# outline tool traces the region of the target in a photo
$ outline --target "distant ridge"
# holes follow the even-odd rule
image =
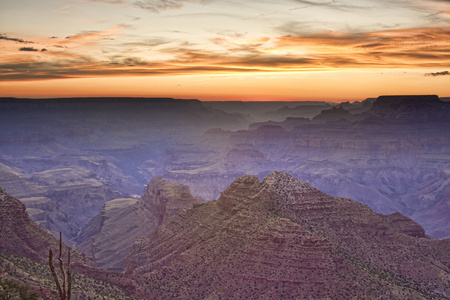
[[[393,102],[412,101],[441,101],[438,95],[382,95],[377,98],[377,101],[388,101]]]
[[[192,104],[194,103],[200,105],[200,101],[196,99],[186,99],[164,98],[152,98],[120,97],[75,97],[73,98],[0,98],[0,108],[15,108],[24,107],[29,108],[46,107],[44,108],[60,107],[62,103],[67,106],[91,106],[95,107],[98,105],[104,106],[106,103],[109,106],[124,105],[128,106],[135,105],[143,105],[148,104],[152,105],[171,104]]]

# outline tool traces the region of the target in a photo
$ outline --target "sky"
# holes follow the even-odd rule
[[[450,98],[450,0],[239,0],[0,0],[0,97],[70,97],[109,96],[196,98],[204,101],[227,100],[261,101],[274,100],[309,100],[350,101],[390,94],[434,94]]]

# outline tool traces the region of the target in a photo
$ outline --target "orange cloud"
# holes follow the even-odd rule
[[[67,36],[65,40],[60,42],[59,44],[61,45],[72,44],[81,44],[93,42],[97,42],[103,39],[112,39],[117,37],[120,35],[116,32],[124,27],[122,26],[116,26],[104,31],[99,31],[85,32],[78,34],[70,36]]]
[[[450,54],[450,28],[424,28],[422,29],[413,29],[382,31],[365,33],[348,34],[336,32],[320,32],[312,35],[286,36],[280,37],[274,49],[287,50],[292,49],[292,55],[295,55],[296,47],[300,46],[309,50],[307,57],[320,61],[321,65],[337,67],[355,66],[364,67],[426,67],[448,65]]]
[[[120,36],[117,32],[121,27],[117,26],[103,32],[87,32],[72,36],[59,42],[54,48],[45,47],[48,51],[37,55],[15,52],[2,61],[1,69],[6,71],[0,74],[0,79],[13,81],[18,80],[26,80],[85,77],[174,75],[187,74],[227,74],[257,72],[284,72],[318,70],[390,68],[450,68],[450,28],[434,28],[391,30],[362,33],[322,32],[306,35],[290,35],[275,37],[265,37],[247,40],[242,36],[213,39],[209,49],[186,43],[176,46],[166,46],[153,51],[151,56],[144,53],[120,53],[120,44],[114,46],[119,48],[115,49],[114,55],[99,56],[93,52],[102,41]],[[83,51],[73,52],[71,48],[83,47]],[[154,59],[159,54],[165,59]],[[158,46],[164,45],[170,41],[165,41]],[[58,48],[62,46],[69,48]]]

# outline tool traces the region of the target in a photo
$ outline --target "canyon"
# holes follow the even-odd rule
[[[247,174],[263,178],[274,170],[285,171],[331,195],[347,197],[368,205],[377,212],[386,214],[399,212],[415,220],[425,228],[427,235],[436,238],[449,237],[450,151],[450,135],[446,129],[450,124],[449,102],[443,101],[436,96],[384,96],[353,103],[301,102],[206,102],[165,98],[132,98],[0,99],[0,186],[25,203],[31,218],[56,236],[62,231],[64,241],[72,245],[78,244],[75,240],[92,219],[99,215],[107,202],[116,199],[139,199],[149,181],[158,176],[167,180],[187,185],[195,198],[201,201],[210,201],[218,198],[221,192],[238,177]]]
[[[160,176],[151,181],[141,199],[116,199],[106,205],[100,217],[104,218],[100,230],[89,236],[99,240],[90,246],[101,247],[105,245],[104,234],[110,234],[112,244],[125,238],[128,248],[125,273],[94,268],[92,260],[73,248],[74,299],[206,299],[235,298],[258,299],[289,298],[370,299],[382,297],[392,299],[448,299],[450,292],[450,239],[436,240],[428,237],[420,225],[399,213],[385,215],[374,212],[368,206],[347,198],[330,196],[314,188],[309,184],[283,172],[277,171],[271,173],[261,180],[255,175],[244,175],[234,180],[221,194],[217,200],[206,202],[195,201],[185,185],[165,181]],[[43,299],[55,299],[56,291],[43,258],[48,249],[56,246],[58,242],[54,237],[30,220],[21,202],[0,189],[1,236],[0,251],[0,282],[8,289],[15,282],[36,292]],[[148,231],[134,241],[130,233],[137,225],[128,214],[130,210],[144,210],[143,206],[151,207],[153,221],[157,220],[160,225],[155,227],[146,219],[142,225]],[[117,222],[116,226],[111,226],[108,222]]]

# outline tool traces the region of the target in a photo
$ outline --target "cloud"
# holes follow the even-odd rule
[[[0,40],[4,40],[13,41],[20,43],[34,43],[30,41],[26,41],[20,38],[16,38],[8,37],[8,36],[4,34],[0,34]]]
[[[167,44],[172,42],[173,40],[167,38],[159,37],[153,37],[155,38],[146,39],[142,41],[136,42],[130,42],[121,44],[124,46],[131,47],[154,47]]]
[[[87,59],[62,60],[55,62],[38,62],[26,63],[6,64],[0,65],[0,69],[5,72],[0,73],[0,80],[7,80],[11,81],[20,80],[41,80],[70,78],[131,75],[136,76],[142,76],[184,74],[208,73],[253,72],[262,70],[256,68],[250,68],[244,69],[233,66],[207,65],[187,65],[171,63],[158,63],[150,62],[137,58],[124,58],[121,63],[112,62],[107,64],[87,58]]]
[[[66,5],[59,8],[53,11],[55,13],[66,14],[71,13],[71,11],[67,10],[74,6],[73,4],[68,4],[70,5]]]
[[[134,2],[134,6],[156,13],[158,13],[164,10],[181,8],[183,6],[187,3],[194,2],[202,3],[203,4],[209,2],[209,0],[140,0]]]
[[[322,31],[309,34],[251,37],[246,34],[219,35],[209,41],[213,44],[209,48],[201,44],[166,39],[159,37],[128,37],[128,42],[117,40],[111,43],[109,39],[117,37],[118,26],[105,31],[91,31],[79,33],[61,41],[44,55],[39,56],[39,60],[33,55],[29,55],[27,64],[23,63],[24,56],[19,60],[10,60],[9,64],[0,66],[1,69],[14,70],[1,75],[2,80],[25,80],[109,76],[137,76],[199,74],[221,74],[255,72],[298,72],[309,70],[364,69],[389,68],[425,68],[429,69],[450,68],[450,28],[433,28],[390,30],[358,33],[350,33],[331,31]],[[442,76],[448,73],[438,72],[428,76]],[[22,47],[31,49],[21,51],[40,51],[32,47]],[[58,48],[66,45],[70,48]]]
[[[187,0],[146,0],[144,1],[138,1],[134,2],[134,5],[140,8],[147,10],[149,10],[156,13],[164,10],[178,8],[182,7],[186,1]]]
[[[327,1],[316,1],[298,0],[294,0],[294,2],[304,5],[304,6],[291,9],[291,10],[304,9],[310,7],[324,7],[336,10],[345,11],[353,11],[356,9],[367,9],[367,7],[360,6],[352,4],[345,4],[342,2],[337,2],[333,0]]]
[[[21,51],[36,52],[40,50],[37,49],[32,47],[22,47],[18,50]]]
[[[450,29],[446,28],[424,28],[420,29],[390,30],[362,33],[320,32],[312,34],[305,34],[281,36],[278,40],[273,48],[268,50],[295,53],[306,52],[310,57],[320,58],[323,64],[334,64],[337,57],[348,57],[353,64],[362,66],[369,65],[373,67],[382,66],[390,66],[395,67],[406,66],[421,67],[433,65],[447,65],[450,58],[450,54],[448,50],[450,46]]]
[[[110,40],[115,38],[119,36],[118,31],[124,27],[124,25],[118,25],[104,31],[86,31],[73,35],[65,37],[65,40],[58,43],[63,45],[67,44],[71,44],[75,43],[76,44],[93,43],[97,42],[101,40]]]
[[[450,75],[450,72],[448,71],[441,71],[443,72],[429,73],[425,73],[424,76],[429,76],[434,77],[443,76]],[[449,0],[448,2],[450,2]]]
[[[89,2],[100,3],[116,5],[124,4],[124,1],[122,0],[82,0],[85,2]]]

